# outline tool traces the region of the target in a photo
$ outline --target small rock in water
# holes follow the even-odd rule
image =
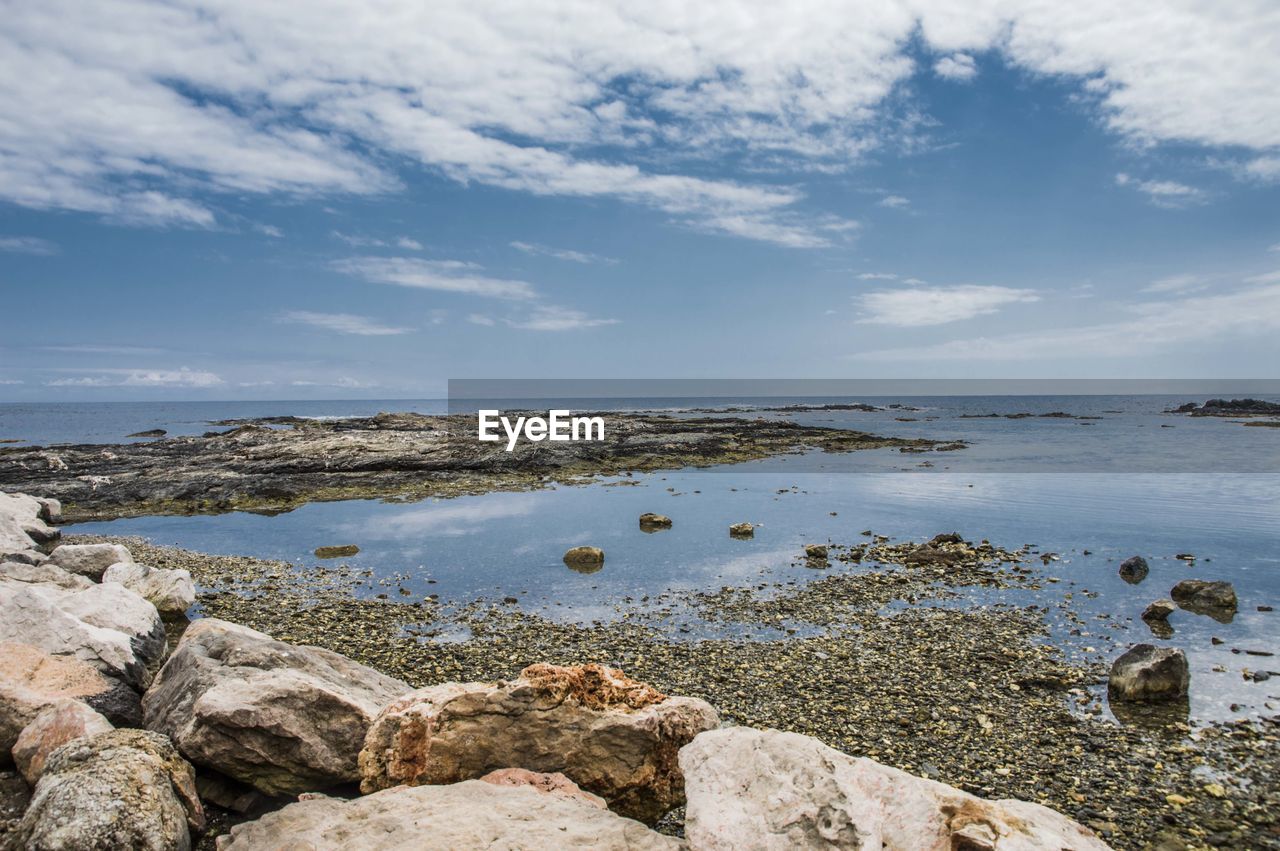
[[[729,526],[729,530],[731,537],[740,538],[751,538],[754,534],[754,526],[750,523],[744,522]]]
[[[1147,561],[1141,556],[1135,555],[1122,562],[1119,569],[1119,575],[1125,581],[1131,584],[1137,584],[1144,580],[1148,574],[1149,568]]]
[[[813,544],[805,545],[805,555],[807,559],[818,561],[824,561],[828,559],[828,547],[825,545]]]
[[[643,513],[639,519],[639,524],[642,531],[651,532],[672,528],[672,520],[667,516],[655,513]]]
[[[167,434],[166,430],[157,428],[138,432],[128,435],[129,438],[156,438],[163,437]]]
[[[1163,599],[1152,602],[1144,611],[1141,616],[1144,621],[1161,620],[1166,620],[1175,611],[1176,607],[1173,601],[1168,599]]]
[[[1179,553],[1175,555],[1175,559],[1190,562],[1196,561],[1196,556],[1191,553]]]
[[[356,545],[335,545],[333,546],[320,546],[313,551],[316,558],[327,559],[356,556],[359,552],[359,547]]]
[[[1230,623],[1236,611],[1238,603],[1236,592],[1230,582],[1197,580],[1180,581],[1171,591],[1171,596],[1178,606],[1194,613],[1207,615],[1223,623]]]
[[[1108,689],[1111,700],[1132,701],[1155,701],[1170,700],[1186,696],[1189,684],[1189,667],[1184,653],[1180,649],[1141,644],[1130,649],[1114,662],[1109,675]]]
[[[604,551],[598,547],[588,546],[573,547],[565,553],[563,560],[567,567],[578,572],[591,573],[600,570],[603,566],[605,558]]]

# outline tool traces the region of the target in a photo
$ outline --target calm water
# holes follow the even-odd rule
[[[608,619],[645,596],[763,581],[804,580],[823,574],[795,562],[804,542],[857,543],[864,528],[902,540],[922,540],[945,530],[1012,548],[1028,543],[1060,557],[1043,569],[1059,580],[1038,592],[1007,592],[1000,601],[1048,606],[1054,640],[1076,658],[1113,658],[1119,647],[1145,640],[1186,649],[1193,666],[1192,712],[1196,718],[1236,717],[1280,706],[1280,675],[1263,684],[1245,680],[1243,670],[1280,670],[1280,657],[1245,655],[1244,650],[1280,653],[1280,614],[1256,609],[1280,603],[1280,429],[1248,428],[1223,419],[1174,417],[1160,412],[1184,399],[1149,397],[901,399],[921,411],[768,413],[802,422],[900,435],[965,439],[974,445],[960,452],[908,455],[886,449],[839,456],[816,453],[702,470],[691,469],[603,481],[595,485],[401,504],[365,501],[313,504],[280,516],[150,517],[78,525],[72,532],[137,535],[201,551],[269,557],[312,565],[317,545],[358,544],[360,555],[342,561],[392,577],[415,594],[439,593],[446,602],[516,595],[525,608],[575,622]],[[357,416],[383,409],[440,410],[440,402],[396,402],[79,406],[60,415],[49,406],[0,406],[0,433],[20,433],[36,442],[109,440],[149,427],[199,434],[212,419],[270,414]],[[1177,633],[1166,643],[1154,638],[1138,616],[1146,605],[1189,577],[1231,580],[1240,598],[1240,612],[1230,624],[1178,610],[1170,620]],[[608,553],[603,571],[575,574],[560,561],[565,549],[578,544],[596,544]],[[1120,560],[1141,553],[1152,564],[1148,579],[1133,587],[1117,577]],[[1060,411],[1103,419],[967,419],[960,414]],[[652,535],[639,531],[636,518],[648,510],[670,515],[675,528]],[[760,525],[751,541],[729,539],[727,525],[746,520]],[[1068,594],[1084,624],[1066,621],[1060,609]],[[1173,557],[1187,551],[1198,557],[1191,566]],[[388,590],[371,580],[367,594]]]

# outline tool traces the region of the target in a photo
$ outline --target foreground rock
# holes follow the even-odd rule
[[[744,849],[893,849],[899,851],[922,849],[1085,851],[1103,851],[1108,847],[1086,828],[1047,807],[1016,800],[989,801],[863,758],[850,757],[810,737],[778,731],[735,727],[701,734],[680,752],[679,761],[686,780],[687,798],[685,833],[691,847],[700,851],[738,851]]]
[[[1172,600],[1181,608],[1194,613],[1208,615],[1219,621],[1229,622],[1237,611],[1238,601],[1236,593],[1230,581],[1181,580],[1171,591]]]
[[[625,849],[632,851],[682,848],[680,841],[654,832],[641,824],[571,797],[537,791],[529,787],[500,786],[474,780],[447,786],[396,787],[350,801],[320,797],[295,803],[250,823],[238,825],[217,843],[219,851],[260,851],[264,849],[305,849],[358,848],[364,851],[400,851],[411,848],[432,851],[479,848],[508,849]]]
[[[1187,694],[1190,676],[1188,664],[1184,653],[1180,649],[1141,644],[1130,649],[1114,662],[1109,675],[1108,686],[1109,695],[1112,700],[1133,701],[1160,701],[1181,698]]]
[[[572,667],[536,665],[526,668],[516,680],[494,684],[448,683],[415,691],[388,706],[371,727],[360,755],[361,789],[367,793],[397,785],[447,784],[480,777],[499,768],[522,768],[537,772],[561,772],[583,789],[604,798],[615,812],[650,823],[683,801],[683,781],[675,761],[678,750],[700,732],[718,726],[717,712],[703,700],[665,696],[648,686],[626,678],[620,671],[596,665]]]
[[[50,655],[31,645],[12,642],[0,643],[0,691],[8,687],[10,695],[21,695],[24,704],[32,707],[23,726],[34,718],[34,713],[48,704],[63,698],[71,698],[82,702],[105,717],[115,726],[140,726],[142,722],[141,701],[138,694],[118,679],[107,676],[90,664],[72,657]],[[5,710],[0,707],[0,725],[4,725]]]
[[[411,687],[330,651],[315,647],[291,645],[250,629],[207,617],[192,624],[142,700],[147,728],[169,735],[182,753],[198,765],[207,766],[272,796],[318,790],[360,779],[356,759],[371,721],[386,704],[409,691]]]
[[[86,851],[90,849],[133,849],[137,851],[184,851],[191,847],[190,830],[204,830],[204,814],[196,794],[194,773],[165,737],[139,730],[118,730],[73,740],[52,752],[25,814],[16,830],[13,847],[37,851]]]
[[[57,748],[74,739],[108,732],[114,728],[107,719],[78,700],[62,698],[45,706],[23,730],[12,747],[12,756],[17,768],[30,785],[35,786],[42,775],[48,758]]]
[[[167,648],[164,627],[156,607],[122,586],[114,584],[74,588],[65,588],[54,584],[10,581],[0,577],[0,641],[12,641],[32,645],[52,656],[70,656],[90,664],[104,673],[139,689],[146,687],[150,681],[148,665],[160,659]]]
[[[115,563],[133,563],[133,558],[128,549],[122,545],[105,543],[93,544],[62,544],[53,551],[50,558],[51,563],[69,572],[87,577],[96,582],[101,581],[104,572]]]
[[[0,582],[6,581],[53,585],[68,590],[79,590],[93,586],[93,582],[85,577],[71,573],[48,562],[32,563],[21,561],[5,561],[0,564]]]
[[[116,582],[133,591],[152,603],[161,614],[173,617],[185,614],[195,603],[195,588],[190,572],[184,569],[160,569],[130,562],[113,564],[102,575],[103,583]]]

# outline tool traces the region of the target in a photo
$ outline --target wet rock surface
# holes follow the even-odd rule
[[[583,789],[605,799],[614,812],[651,823],[683,801],[683,782],[675,760],[679,749],[699,733],[720,723],[716,711],[703,700],[667,696],[614,670],[597,665],[564,667],[537,663],[523,670],[515,680],[493,683],[448,683],[411,693],[388,706],[372,724],[360,755],[361,791],[370,792],[403,784],[444,784],[482,777],[495,769],[510,767],[563,774]]]
[[[1190,681],[1189,667],[1184,652],[1178,648],[1158,647],[1148,644],[1138,644],[1119,657],[1113,664],[1108,681],[1109,694],[1112,700],[1135,701],[1163,701],[1186,697]]]
[[[409,690],[409,686],[326,649],[288,644],[248,628],[210,618],[193,623],[143,699],[146,728],[168,735],[187,758],[272,795],[316,791],[359,779],[356,758],[371,720],[389,702]]]
[[[60,498],[70,520],[168,513],[207,513],[245,509],[283,511],[314,500],[385,497],[418,498],[544,487],[552,481],[574,482],[627,471],[669,469],[749,460],[814,448],[835,452],[904,446],[928,452],[940,444],[932,440],[885,437],[856,431],[800,426],[790,422],[726,417],[683,417],[605,412],[607,440],[532,444],[522,441],[511,453],[498,444],[477,442],[475,417],[401,413],[323,422],[289,417],[224,423],[235,427],[200,437],[171,437],[131,444],[0,448],[0,481],[15,489]]]
[[[350,801],[321,797],[295,803],[253,822],[239,825],[218,846],[219,851],[256,851],[267,848],[359,848],[371,851],[400,851],[407,848],[449,850],[471,848],[515,848],[554,851],[561,849],[674,849],[682,847],[679,841],[655,832],[636,822],[569,796],[540,792],[527,786],[513,787],[473,780],[446,786],[396,787]]]
[[[1179,607],[1197,614],[1205,614],[1228,623],[1237,611],[1238,599],[1234,588],[1230,582],[1189,579],[1181,581],[1174,586],[1171,592],[1172,599]]]

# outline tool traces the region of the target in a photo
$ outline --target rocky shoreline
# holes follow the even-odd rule
[[[554,482],[577,483],[605,475],[740,462],[815,449],[830,452],[891,448],[914,452],[949,451],[963,448],[963,444],[882,436],[849,430],[802,426],[786,421],[729,417],[677,417],[654,414],[606,412],[606,441],[520,444],[510,453],[498,444],[477,442],[475,416],[400,413],[339,420],[310,420],[287,416],[221,423],[226,428],[197,437],[168,437],[130,444],[0,448],[0,480],[7,488],[59,498],[69,519],[76,521],[156,514],[216,513],[236,510],[282,512],[312,501],[370,498],[418,499],[542,487]]]

